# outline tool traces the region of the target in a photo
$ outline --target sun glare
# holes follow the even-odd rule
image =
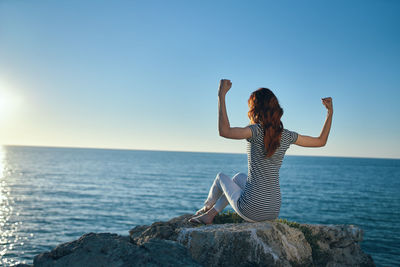
[[[17,111],[21,101],[20,97],[16,94],[12,92],[10,87],[5,87],[4,83],[0,83],[0,122],[4,122],[8,120],[12,119],[12,115]]]

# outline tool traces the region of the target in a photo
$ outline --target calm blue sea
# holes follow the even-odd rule
[[[88,232],[111,232],[128,235],[128,231],[136,225],[149,224],[155,221],[167,220],[185,213],[193,213],[200,208],[217,173],[221,171],[232,176],[238,172],[247,172],[247,159],[245,154],[202,153],[64,148],[4,146],[0,151],[0,264],[6,266],[17,263],[31,263],[36,254],[49,250],[60,243],[74,240]],[[372,256],[378,266],[400,266],[400,160],[384,159],[286,156],[281,169],[280,178],[282,201],[280,217],[303,223],[338,224],[356,224],[365,230],[362,248]]]

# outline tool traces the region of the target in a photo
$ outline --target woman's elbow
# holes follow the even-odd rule
[[[222,137],[227,138],[231,138],[232,136],[231,128],[228,128],[224,129],[219,129],[219,135]]]
[[[227,137],[227,132],[223,130],[219,130],[219,136],[223,137]]]
[[[320,143],[320,145],[318,146],[323,147],[326,145],[327,141],[328,140],[322,140],[321,138]]]

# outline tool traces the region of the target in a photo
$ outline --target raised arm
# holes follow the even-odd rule
[[[322,99],[322,102],[327,109],[327,116],[322,130],[319,137],[312,137],[298,134],[298,137],[296,142],[294,143],[297,145],[305,147],[321,147],[326,145],[331,126],[333,113],[332,99],[331,97],[327,97]]]
[[[230,127],[230,125],[227,114],[225,100],[226,93],[228,92],[232,85],[231,81],[226,79],[221,79],[220,82],[218,94],[218,105],[219,109],[218,118],[218,123],[219,135],[226,138],[233,139],[244,139],[252,137],[252,133],[250,127]]]

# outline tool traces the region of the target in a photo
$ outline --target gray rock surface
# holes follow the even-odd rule
[[[359,244],[363,239],[363,230],[353,225],[317,225],[301,224],[305,229],[309,229],[312,236],[316,242],[316,247],[313,252],[314,264],[322,266],[375,266],[371,256],[362,251]]]
[[[176,242],[169,240],[153,239],[146,243],[140,246],[132,243],[128,236],[121,236],[116,234],[104,233],[89,233],[84,235],[77,240],[59,245],[51,251],[39,254],[34,259],[33,265],[46,267],[55,266],[86,266],[84,267],[132,266],[201,266],[190,257],[186,248]]]
[[[353,225],[315,225],[291,223],[288,224],[276,221],[253,223],[248,222],[205,225],[195,227],[187,221],[193,214],[185,214],[165,222],[156,222],[149,226],[138,226],[129,231],[132,242],[139,244],[158,238],[174,240],[187,247],[192,257],[204,266],[375,266],[371,256],[364,253],[359,246],[363,236],[363,230]]]
[[[193,214],[185,214],[165,222],[156,222],[150,225],[139,225],[129,231],[129,236],[123,236],[107,233],[93,233],[85,234],[77,240],[59,245],[49,252],[41,253],[34,258],[34,266],[184,266],[375,266],[372,258],[361,250],[359,244],[362,240],[363,234],[362,230],[352,225],[312,225],[273,221],[254,223],[247,222],[204,225],[196,226],[187,221]]]
[[[242,223],[238,224],[224,224],[193,228],[188,228],[181,230],[177,240],[186,246],[191,253],[192,257],[207,266],[290,266],[293,264],[308,266],[312,265],[312,251],[302,232],[281,223]]]

